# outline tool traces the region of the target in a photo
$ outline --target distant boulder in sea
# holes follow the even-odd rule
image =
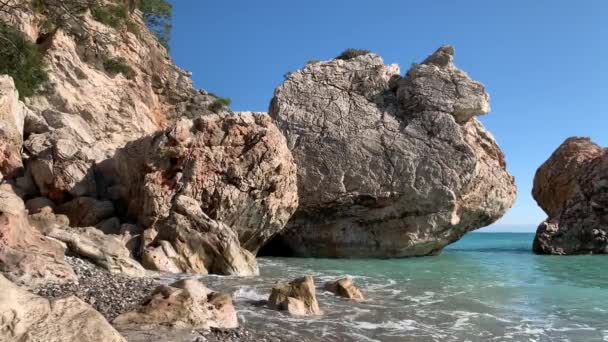
[[[475,117],[489,112],[489,97],[482,84],[472,79],[453,64],[454,48],[444,45],[420,64],[414,64],[403,78],[397,65],[385,65],[381,57],[364,50],[348,58],[338,58],[330,61],[309,63],[302,69],[288,74],[285,82],[276,89],[269,113],[285,135],[298,167],[298,189],[300,205],[288,225],[262,252],[266,254],[326,257],[399,257],[437,254],[447,245],[460,239],[465,233],[493,223],[511,207],[516,196],[516,188],[513,177],[507,172],[504,156],[492,136]]]
[[[532,194],[534,198],[542,209],[547,213],[548,217],[538,228],[533,245],[534,252],[541,254],[558,254],[562,255],[571,254],[608,253],[608,148],[604,148],[594,143],[588,138],[571,137],[565,140],[543,165],[536,172]]]

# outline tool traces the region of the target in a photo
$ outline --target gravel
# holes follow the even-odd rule
[[[112,274],[87,260],[74,257],[66,256],[66,260],[73,268],[79,279],[79,283],[61,284],[47,284],[32,290],[35,294],[48,298],[63,298],[73,295],[88,303],[98,311],[110,322],[119,315],[137,308],[142,301],[159,285],[163,284],[163,280],[150,277],[134,278],[117,274]],[[250,329],[246,326],[242,326],[236,329],[222,329],[178,331],[121,331],[128,340],[134,342],[156,340],[198,342],[277,342],[288,341],[271,332],[255,331]]]
[[[134,278],[110,273],[105,270],[86,260],[74,257],[66,256],[66,260],[73,268],[79,279],[79,283],[59,284],[53,284],[45,285],[34,290],[34,293],[47,298],[62,298],[74,295],[92,306],[110,321],[122,313],[130,311],[137,307],[143,300],[147,296],[160,284],[158,280],[150,277]]]

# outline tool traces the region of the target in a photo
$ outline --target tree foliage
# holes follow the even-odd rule
[[[42,56],[35,44],[31,43],[24,38],[20,32],[0,22],[0,74],[7,74],[12,77],[14,81],[21,98],[32,96],[49,84],[48,76],[44,68],[44,64]]]
[[[168,48],[172,27],[171,21],[172,19],[172,6],[167,0],[139,0],[138,7],[143,14],[143,17],[146,24],[156,36],[161,44]]]
[[[342,53],[336,57],[336,59],[347,60],[349,60],[359,56],[364,55],[371,53],[371,51],[364,49],[357,49],[349,48],[345,50]]]

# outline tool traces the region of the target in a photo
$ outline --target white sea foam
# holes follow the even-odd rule
[[[242,287],[244,288],[240,288],[234,292],[233,297],[238,301],[239,299],[244,300],[250,300],[257,301],[264,300],[268,299],[269,294],[259,290],[260,289],[249,287]]]

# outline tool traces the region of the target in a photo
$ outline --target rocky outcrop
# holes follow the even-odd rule
[[[127,342],[124,338],[94,309],[76,297],[72,296],[64,299],[50,300],[35,295],[24,289],[20,288],[0,275],[0,326],[0,341],[11,341],[34,342],[40,341],[51,342],[78,341],[103,342]]]
[[[190,74],[173,64],[166,50],[146,27],[138,10],[128,16],[131,27],[127,30],[122,27],[114,28],[97,21],[89,14],[84,15],[77,35],[60,28],[57,32],[45,32],[45,13],[15,10],[11,15],[4,15],[3,20],[24,33],[32,41],[38,41],[45,46],[45,61],[53,88],[52,92],[28,99],[27,104],[38,113],[50,109],[80,117],[91,129],[91,134],[99,148],[109,156],[114,149],[132,140],[165,127],[182,115],[192,116],[211,112],[208,107],[215,97],[204,92],[193,89]],[[129,72],[115,73],[106,66],[113,61],[120,61]]]
[[[180,195],[194,199],[207,218],[229,227],[237,234],[242,247],[254,253],[273,235],[281,230],[297,207],[296,171],[294,162],[283,137],[267,115],[262,113],[237,113],[204,116],[194,121],[184,119],[165,131],[135,141],[118,151],[114,159],[116,176],[119,180],[117,187],[123,187],[129,213],[145,227],[158,226],[157,222],[169,216],[176,197]],[[163,229],[158,228],[160,235]]]
[[[79,256],[90,260],[112,273],[119,273],[134,276],[143,276],[145,272],[144,268],[132,258],[129,250],[119,238],[113,235],[107,235],[95,228],[91,227],[85,228],[70,228],[64,229],[58,228],[54,228],[49,231],[47,235],[62,242],[66,243],[71,252]]]
[[[19,101],[19,97],[12,78],[5,75],[0,75],[0,180],[3,176],[8,178],[16,177],[19,171],[23,166],[21,156],[21,147],[23,143],[23,132],[25,116],[28,111],[24,104]]]
[[[76,276],[71,267],[64,261],[64,248],[59,242],[45,237],[35,228],[29,224],[23,201],[13,193],[0,188],[0,272],[13,281],[28,286],[34,286],[46,283],[63,283],[77,281]]]
[[[312,315],[321,315],[322,313],[317,301],[314,280],[310,275],[305,277],[298,278],[288,283],[279,282],[273,286],[271,294],[268,300],[269,307],[276,310],[286,311],[293,315],[299,316]]]
[[[254,255],[240,246],[236,233],[228,226],[221,222],[210,219],[201,209],[199,203],[191,198],[181,195],[176,198],[170,215],[156,224],[157,234],[153,242],[144,249],[142,256],[142,263],[146,268],[156,270],[175,273],[190,272],[206,274],[241,275],[245,276],[258,274],[259,270]]]
[[[202,329],[218,328],[225,329],[238,328],[238,322],[237,315],[230,296],[222,293],[212,291],[203,285],[199,280],[189,279],[179,281],[168,286],[164,285],[157,287],[138,310],[125,313],[114,319],[113,324],[121,330],[130,330],[134,325],[136,329],[156,330],[161,326],[175,328]]]
[[[111,218],[114,214],[114,204],[110,201],[102,201],[89,197],[79,197],[63,204],[57,208],[57,213],[66,215],[69,218],[71,227],[87,227],[96,225],[107,219]]]
[[[70,197],[91,196],[96,196],[96,186],[93,167],[97,153],[92,145],[82,140],[77,131],[69,127],[65,127],[40,134],[32,134],[24,144],[25,149],[31,158],[28,167],[34,181],[41,195],[59,202],[64,201]]]
[[[533,249],[536,253],[545,254],[585,254],[608,253],[608,148],[603,148],[594,143],[588,138],[582,138],[573,137],[567,139],[536,172],[532,194],[540,207],[547,213],[548,217],[538,228],[533,245]]]
[[[351,278],[347,277],[328,282],[323,285],[325,290],[333,293],[338,296],[350,299],[357,301],[361,301],[365,300],[365,299],[359,288],[355,286]]]
[[[269,254],[336,257],[397,257],[435,254],[467,232],[491,224],[503,215],[517,196],[514,181],[506,170],[504,156],[493,138],[475,117],[489,111],[489,98],[482,84],[473,80],[453,64],[453,48],[444,46],[401,78],[397,65],[385,65],[379,55],[367,54],[351,59],[312,63],[289,75],[284,83],[276,89],[269,113],[286,136],[298,168],[299,207],[285,230],[263,251]]]

